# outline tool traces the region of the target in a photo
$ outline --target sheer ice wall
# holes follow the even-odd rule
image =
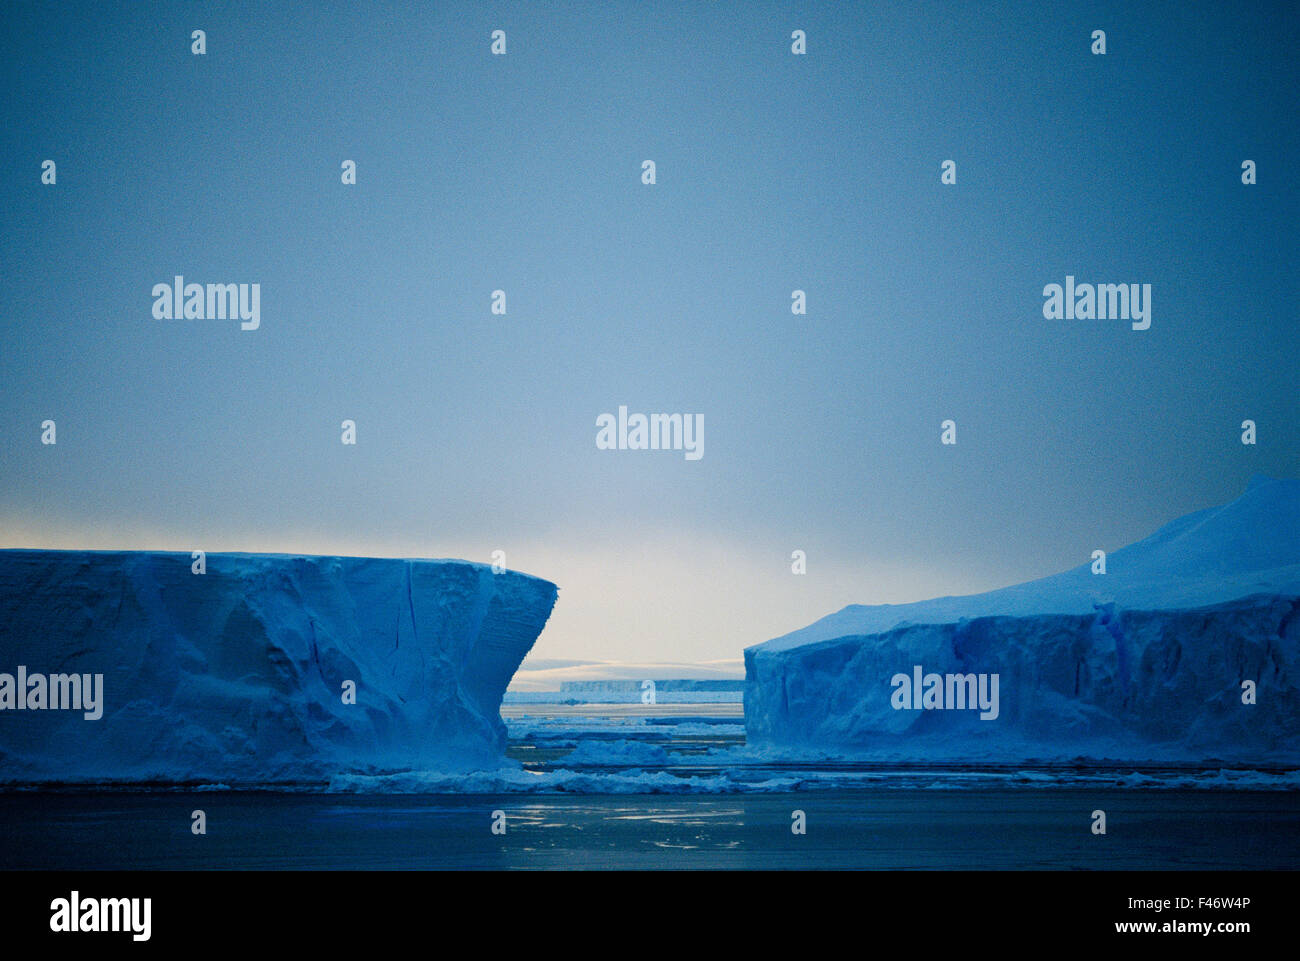
[[[752,744],[890,759],[1014,761],[1081,757],[1142,760],[1300,763],[1300,481],[1258,479],[1240,498],[1226,505],[1185,516],[1106,558],[1106,574],[1093,574],[1091,563],[1055,576],[988,593],[900,605],[850,606],[803,629],[745,650],[747,735]],[[917,664],[928,674],[999,674],[999,717],[982,721],[975,710],[893,708],[894,676],[912,673]],[[1256,683],[1256,704],[1243,704],[1243,680]]]
[[[175,781],[275,782],[325,777],[340,771],[376,771],[411,767],[455,769],[494,763],[506,744],[498,707],[508,682],[547,621],[557,596],[556,585],[534,577],[466,562],[251,554],[208,554],[205,574],[192,573],[190,555],[181,553],[0,550],[0,672],[103,674],[103,716],[95,721],[74,710],[0,710],[0,778],[7,780],[117,779]],[[344,703],[344,682],[356,682],[355,704]]]

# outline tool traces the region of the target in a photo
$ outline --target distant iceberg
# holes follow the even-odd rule
[[[192,573],[189,553],[0,550],[0,674],[103,675],[102,718],[88,721],[79,710],[0,709],[0,780],[9,782],[110,780],[244,784],[326,780],[341,773],[374,774],[414,768],[452,771],[499,764],[507,736],[498,712],[503,692],[546,623],[558,595],[554,583],[469,562],[227,553],[206,555],[206,573]],[[348,682],[355,683],[355,703],[344,703]]]
[[[1257,479],[1238,500],[1177,519],[1149,537],[1107,556],[1105,574],[1094,574],[1090,564],[1047,578],[982,594],[897,605],[850,606],[805,628],[746,650],[745,718],[750,745],[904,761],[928,760],[1014,763],[1027,760],[1115,759],[1147,761],[1300,764],[1300,481]],[[915,672],[945,679],[998,675],[1000,705],[995,719],[982,720],[979,711],[943,705],[942,697],[897,708]],[[1255,704],[1248,701],[1246,681],[1253,685]]]

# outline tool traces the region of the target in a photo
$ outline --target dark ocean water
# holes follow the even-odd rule
[[[1032,770],[815,762],[791,763],[746,754],[741,705],[531,705],[505,708],[514,774],[478,779],[346,781],[363,793],[327,793],[320,784],[298,791],[73,790],[0,792],[0,868],[7,869],[732,869],[1292,869],[1300,867],[1300,796],[1293,773],[1051,768]],[[195,809],[205,812],[207,833],[198,837],[190,830]],[[1091,832],[1096,809],[1106,811],[1107,834]],[[791,832],[794,811],[803,811],[806,834]]]
[[[883,869],[1293,869],[1300,865],[1300,796],[1293,792],[1101,789],[998,789],[930,790],[895,787],[725,796],[599,795],[343,795],[224,792],[0,794],[0,869],[541,869],[545,868],[714,869],[872,868]],[[191,813],[199,808],[207,814],[207,835],[191,834]],[[800,837],[790,830],[794,810],[804,811],[808,832]],[[1092,813],[1106,811],[1107,835],[1091,833]],[[493,811],[505,811],[505,835],[492,834]]]

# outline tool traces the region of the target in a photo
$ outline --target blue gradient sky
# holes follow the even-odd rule
[[[1117,549],[1178,515],[1237,497],[1253,474],[1300,475],[1297,410],[1297,6],[1248,4],[1221,11],[1185,4],[781,4],[701,2],[643,3],[324,4],[8,5],[0,29],[3,282],[0,286],[0,545],[490,557],[558,582],[561,600],[536,657],[695,661],[725,658],[849,603],[900,601],[993,588],[1085,563],[1093,548]],[[704,414],[705,456],[597,451],[594,418],[618,408]],[[1135,333],[1122,321],[1044,321],[1041,289],[1065,279],[1153,284],[1152,329]],[[195,282],[260,282],[263,325],[153,319],[150,288],[178,273]],[[957,420],[958,446],[939,445],[939,422]],[[339,444],[341,419],[358,422],[357,447]],[[1245,417],[1258,421],[1258,447],[1238,442]],[[808,56],[790,55],[792,29],[808,31]],[[808,291],[808,316],[790,315],[792,289]],[[508,31],[508,56],[489,55],[494,28]],[[44,418],[58,421],[57,447],[38,443]],[[942,160],[958,161],[958,185],[940,186]],[[58,162],[58,186],[39,184],[44,158]],[[508,316],[489,313],[494,288],[508,292]],[[341,160],[358,162],[358,185],[340,184]],[[808,575],[790,574],[791,550],[808,552]],[[194,28],[207,30],[207,56],[189,54]],[[1107,56],[1089,54],[1094,28],[1107,30]],[[640,184],[642,160],[657,162],[658,185]],[[1258,185],[1239,182],[1245,158],[1258,162]]]

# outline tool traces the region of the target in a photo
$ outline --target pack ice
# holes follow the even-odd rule
[[[461,561],[209,553],[204,574],[192,572],[191,555],[179,553],[0,550],[0,673],[103,674],[102,718],[88,721],[80,710],[0,710],[0,781],[118,781],[266,783],[321,780],[342,772],[379,772],[416,768],[451,770],[498,764],[507,736],[498,711],[505,687],[546,623],[558,594],[555,584],[529,576]],[[355,683],[355,703],[344,703],[348,681]]]
[[[849,606],[807,627],[746,650],[745,714],[748,741],[760,748],[859,756],[884,760],[999,761],[1098,759],[1102,760],[1300,764],[1300,481],[1257,478],[1238,500],[1174,520],[1145,539],[1109,554],[1104,575],[1089,563],[1057,575],[988,593],[899,605]],[[999,675],[997,718],[983,721],[978,710],[927,709],[919,703],[898,710],[891,679],[917,668],[942,676]]]

